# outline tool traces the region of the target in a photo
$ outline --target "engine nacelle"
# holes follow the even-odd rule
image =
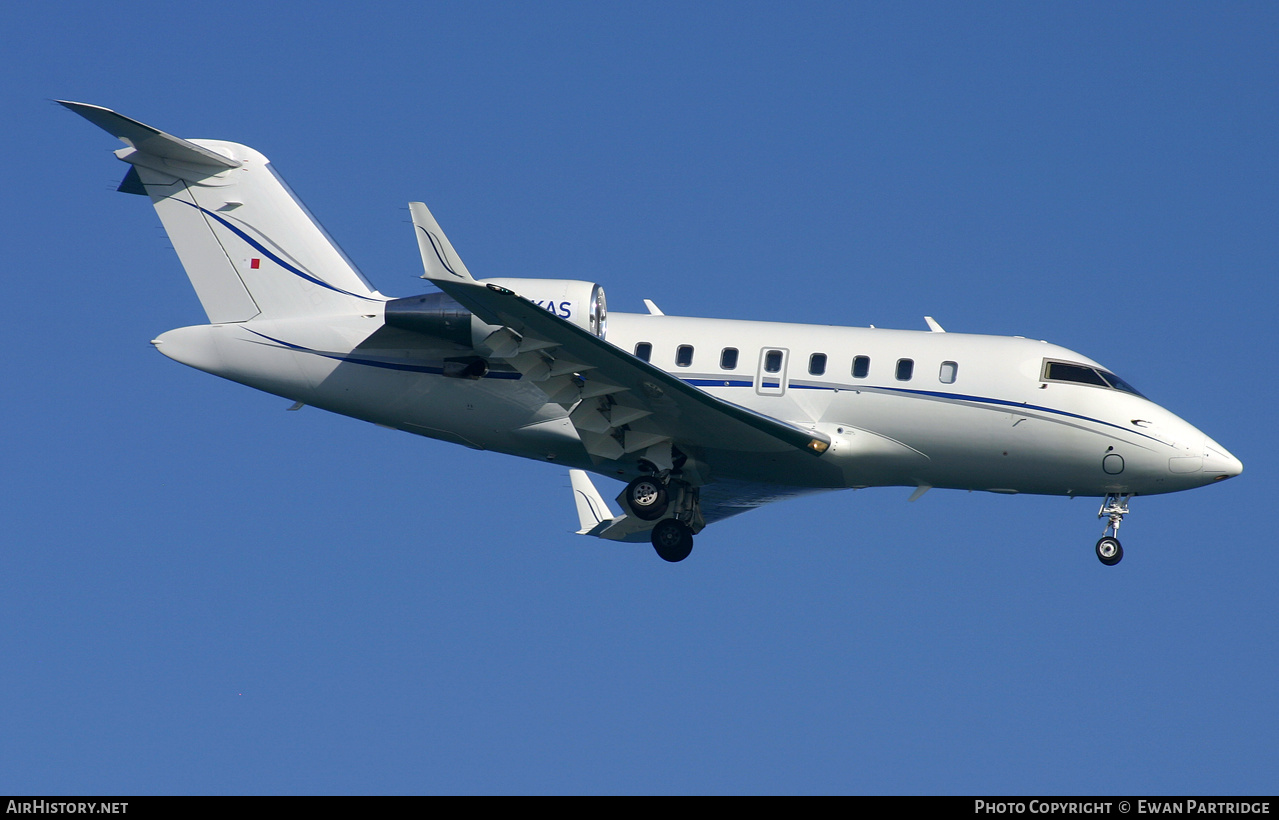
[[[484,348],[483,342],[501,327],[485,324],[445,293],[429,293],[423,295],[391,300],[386,303],[384,318],[386,324],[430,336],[459,349]],[[485,279],[480,283],[500,287],[523,296],[539,306],[603,339],[606,333],[607,311],[604,290],[599,284],[575,280],[519,279]]]
[[[481,284],[498,286],[510,290],[558,316],[579,326],[602,339],[606,337],[607,311],[604,290],[599,284],[577,280],[495,278],[479,280]]]

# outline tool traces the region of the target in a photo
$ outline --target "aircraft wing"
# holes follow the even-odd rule
[[[488,357],[505,359],[527,379],[539,385],[550,401],[572,409],[569,417],[589,453],[599,460],[615,460],[641,451],[658,466],[669,468],[669,444],[677,444],[685,451],[721,450],[736,453],[793,453],[798,450],[820,457],[832,443],[826,434],[786,422],[715,397],[642,360],[505,287],[474,280],[426,205],[414,201],[410,206],[426,278],[495,330],[477,346]]]
[[[764,453],[803,451],[819,457],[831,444],[828,436],[719,399],[638,358],[506,288],[481,282],[442,278],[433,280],[441,289],[488,324],[499,326],[487,346],[547,392],[548,400],[573,409],[570,417],[589,453],[601,459],[617,459],[668,442],[689,448]]]

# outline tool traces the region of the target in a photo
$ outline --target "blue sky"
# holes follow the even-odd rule
[[[0,521],[0,793],[1272,793],[1279,773],[1274,507],[1276,445],[1267,358],[1276,350],[1279,12],[1273,4],[909,3],[517,3],[251,4],[65,3],[12,7],[0,29],[0,92],[11,127],[3,226],[8,272]],[[288,403],[177,365],[151,350],[148,339],[205,318],[148,203],[112,192],[123,172],[110,137],[49,101],[57,97],[101,104],[180,136],[236,140],[264,152],[380,290],[399,297],[423,290],[405,202],[426,200],[475,275],[585,278],[604,284],[612,310],[641,311],[644,297],[673,314],[923,329],[927,313],[952,331],[1030,335],[1094,357],[1226,446],[1246,464],[1241,478],[1189,493],[1137,499],[1123,529],[1125,562],[1104,569],[1091,550],[1102,529],[1093,500],[934,492],[908,505],[908,488],[832,493],[772,506],[712,527],[687,562],[667,566],[646,547],[580,539],[564,470],[408,436]]]

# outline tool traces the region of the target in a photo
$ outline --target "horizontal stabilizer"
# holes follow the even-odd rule
[[[148,196],[147,192],[136,167],[130,166],[129,170],[121,182],[117,189],[118,192],[144,196]]]
[[[106,108],[83,103],[58,100],[60,104],[78,114],[140,152],[165,159],[192,164],[228,168],[238,168],[242,163],[190,142],[158,130]]]

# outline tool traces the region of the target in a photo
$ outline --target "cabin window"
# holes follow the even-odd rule
[[[739,350],[731,347],[722,349],[720,365],[722,370],[733,370],[737,368]]]
[[[823,353],[815,353],[810,357],[809,366],[809,374],[819,376],[825,374],[827,363],[827,355]]]
[[[913,369],[914,363],[912,359],[898,359],[896,367],[896,379],[900,381],[910,381],[913,375]]]
[[[772,373],[776,373],[781,370],[783,359],[783,353],[779,350],[770,350],[765,354],[764,367],[765,372]]]
[[[694,347],[690,345],[681,345],[677,348],[676,357],[676,364],[681,367],[688,367],[692,364]]]
[[[954,384],[957,374],[957,363],[952,361],[948,361],[941,364],[939,375],[939,380],[944,384]]]
[[[852,375],[856,378],[863,379],[867,377],[869,372],[870,359],[866,356],[858,356],[854,358],[852,366]]]
[[[635,356],[640,359],[647,362],[651,360],[652,344],[647,342],[640,342],[635,347]]]

